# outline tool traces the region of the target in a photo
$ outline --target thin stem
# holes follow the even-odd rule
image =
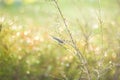
[[[98,0],[98,5],[99,9],[98,14],[98,19],[100,27],[101,37],[101,46],[102,44],[101,49],[102,56],[103,54],[104,56],[103,52],[104,54],[103,47],[103,43],[104,45],[103,40],[103,35],[104,37],[103,30],[103,23],[101,13],[102,15],[101,9],[101,5],[100,0]],[[100,80],[100,76],[101,77],[99,73],[97,79],[98,80]],[[102,57],[101,60],[102,62],[104,59],[104,57]]]
[[[84,65],[83,64],[84,68],[85,69],[87,74],[88,80],[92,80],[91,79],[89,72],[89,71],[86,65],[87,61],[82,54],[76,45],[75,41],[74,41],[71,33],[66,22],[64,17],[62,13],[56,0],[52,0],[54,1],[59,12],[62,18],[64,24],[68,33],[71,40],[74,48],[77,53],[78,58],[81,60],[82,58]]]
[[[73,39],[72,35],[69,29],[64,17],[62,13],[56,0],[54,0],[54,1],[59,12],[61,17],[62,17],[63,22],[65,26],[69,36],[70,36],[71,41],[72,41],[73,46],[77,52],[78,50],[74,40]],[[79,50],[79,54],[81,54],[78,56],[81,56],[80,59],[82,56],[81,52]]]
[[[100,26],[101,32],[101,38],[102,50],[101,51],[103,55],[103,34],[104,36],[103,31],[103,22],[101,18],[101,9],[100,0],[98,0],[99,6],[99,14],[98,18]]]

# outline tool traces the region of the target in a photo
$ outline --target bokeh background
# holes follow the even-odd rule
[[[81,62],[74,53],[76,52],[71,46],[71,41],[68,34],[58,10],[54,1],[55,0],[0,0],[0,80],[88,80],[82,66]],[[87,67],[89,71],[92,80],[120,80],[120,22],[120,0],[58,0],[58,4],[69,28],[75,42],[80,51],[86,59],[88,63]],[[61,44],[53,38],[53,36],[65,42],[65,44]]]

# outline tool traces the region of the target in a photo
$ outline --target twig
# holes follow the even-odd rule
[[[103,22],[101,18],[101,7],[100,0],[98,0],[99,8],[99,13],[98,18],[100,26],[101,32],[101,38],[102,50],[101,49],[102,55],[104,53],[103,50]]]
[[[70,36],[70,38],[72,42],[74,48],[77,52],[78,53],[79,53],[79,59],[83,58],[82,57],[82,55],[80,51],[78,52],[78,50],[76,44],[73,39],[72,35],[69,29],[64,17],[60,9],[56,0],[54,0],[55,3],[58,10],[60,14],[60,16],[61,16],[65,26],[69,36]]]
[[[62,13],[56,0],[52,0],[54,1],[59,12],[61,17],[62,17],[63,22],[65,26],[69,36],[72,42],[73,46],[73,47],[77,53],[78,58],[83,61],[84,66],[83,64],[83,66],[87,74],[88,80],[91,80],[90,74],[88,69],[86,65],[87,63],[87,61],[82,54],[76,45],[75,41],[74,41],[71,33],[66,22],[64,17]]]

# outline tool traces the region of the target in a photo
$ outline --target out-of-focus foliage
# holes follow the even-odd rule
[[[22,3],[29,4],[34,3],[39,0],[1,0],[1,2],[7,5],[10,5],[18,3]]]
[[[76,57],[74,53],[74,49],[70,46],[71,42],[57,10],[55,6],[53,1],[49,0],[1,0],[0,3],[0,79],[3,80],[86,80],[86,75],[84,71],[82,66],[86,64],[81,64],[81,61]],[[58,0],[58,3],[65,17],[68,24],[69,24],[69,28],[76,43],[79,49],[88,62],[87,66],[90,72],[90,77],[91,75],[92,80],[119,80],[120,78],[120,32],[120,21],[119,8],[120,4],[113,0],[101,0],[100,6],[97,0]],[[60,44],[51,37],[52,36],[57,37],[62,40],[68,44]],[[98,20],[99,16],[103,22],[102,25],[102,30],[103,35],[101,35],[101,25]],[[99,13],[99,5],[100,7],[101,13]]]

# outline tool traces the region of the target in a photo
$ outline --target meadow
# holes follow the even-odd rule
[[[120,23],[120,0],[22,0],[0,0],[0,80],[120,80]]]

